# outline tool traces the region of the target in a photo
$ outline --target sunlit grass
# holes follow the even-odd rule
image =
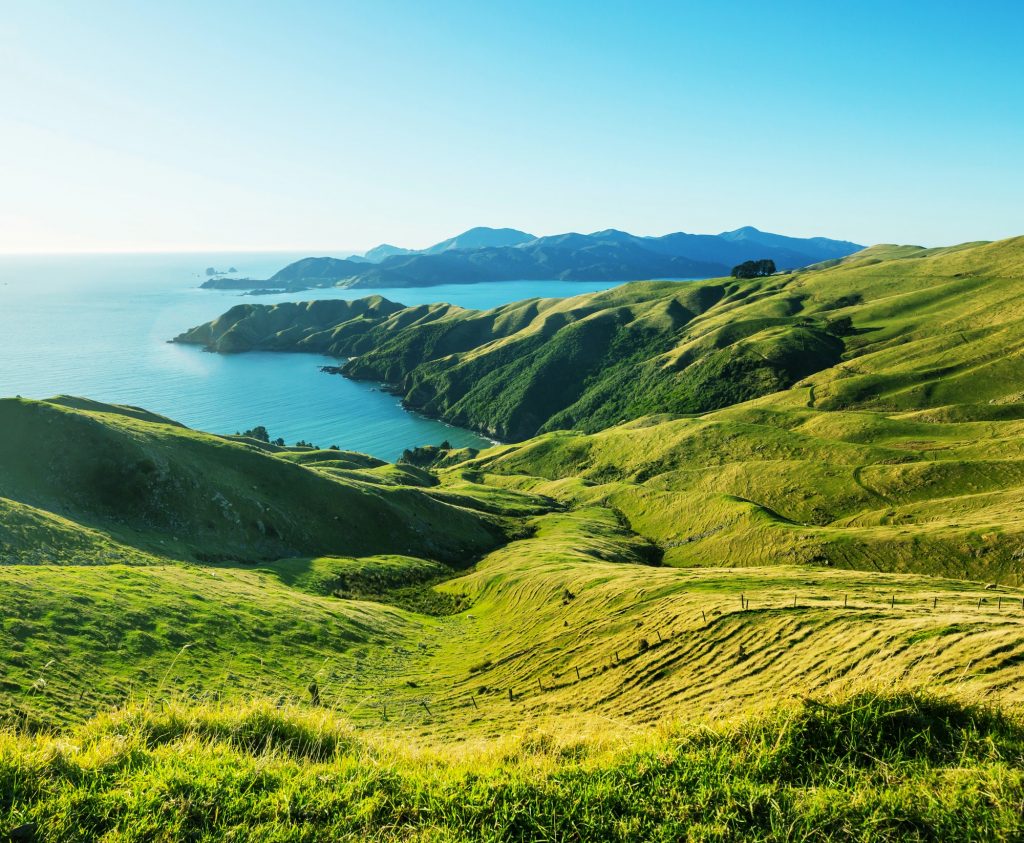
[[[1002,840],[1024,831],[1019,805],[1024,795],[1024,728],[1016,717],[923,695],[889,694],[809,701],[714,725],[678,723],[627,741],[584,730],[522,731],[490,742],[402,744],[387,736],[361,734],[330,713],[257,703],[228,707],[129,708],[94,720],[61,737],[0,732],[0,828],[32,827],[38,840],[427,840],[786,840],[801,839]]]

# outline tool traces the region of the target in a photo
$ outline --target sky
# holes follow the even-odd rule
[[[1024,2],[904,0],[900,2],[573,2],[371,2],[197,2],[0,0],[0,252],[278,250],[342,253],[386,242],[420,248],[475,225],[510,226],[538,234],[618,228],[640,234],[713,233],[748,225],[790,235],[935,245],[1024,234]]]

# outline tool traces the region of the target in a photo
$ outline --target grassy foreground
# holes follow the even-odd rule
[[[127,708],[98,718],[61,737],[0,732],[0,826],[43,841],[243,840],[261,841],[416,840],[670,841],[677,840],[1007,840],[1024,834],[1024,723],[989,710],[909,693],[879,697],[859,696],[839,701],[812,701],[717,726],[671,727],[648,739],[569,737],[533,730],[497,742],[416,748],[359,733],[327,711],[289,710],[263,703],[226,707]]]

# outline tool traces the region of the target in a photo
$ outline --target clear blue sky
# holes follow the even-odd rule
[[[540,234],[616,227],[647,235],[674,231],[715,232],[747,224],[782,233],[930,245],[1024,234],[1024,4],[1017,2],[562,2],[146,2],[0,0],[0,251],[100,250],[307,249],[324,252],[368,247],[382,241],[420,247],[473,225],[513,226]]]

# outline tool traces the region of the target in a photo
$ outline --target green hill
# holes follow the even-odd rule
[[[441,501],[417,489],[381,484],[372,473],[366,480],[352,473],[344,477],[294,461],[285,450],[280,457],[262,443],[246,443],[200,433],[132,409],[62,399],[44,402],[8,399],[0,401],[0,504],[6,516],[0,524],[0,556],[7,562],[79,561],[84,549],[93,549],[85,558],[97,561],[143,561],[149,557],[214,561],[228,559],[251,561],[303,555],[401,553],[463,563],[502,541],[502,529],[496,520],[476,510]],[[345,453],[325,452],[338,461]]]
[[[347,376],[393,383],[411,408],[515,442],[544,431],[569,428],[593,431],[653,413],[701,413],[783,390],[804,380],[815,387],[813,399],[820,408],[923,409],[963,403],[1013,402],[1022,394],[1015,328],[1022,307],[1024,238],[931,251],[914,247],[875,247],[813,270],[746,281],[635,283],[605,292],[560,300],[528,300],[481,313],[443,306],[394,311],[385,318],[345,320],[326,327],[285,306],[231,311],[231,329],[201,327],[180,338],[220,350],[237,350],[232,331],[246,335],[245,348],[313,350],[351,358],[342,369]]]
[[[671,565],[762,565],[783,562],[1019,582],[1024,470],[1019,444],[1024,418],[1024,383],[1018,324],[1024,312],[1024,238],[939,249],[882,245],[802,272],[748,281],[631,284],[611,291],[562,300],[532,300],[481,313],[447,308],[396,310],[357,337],[318,347],[327,353],[356,355],[344,366],[347,374],[395,382],[415,408],[517,440],[539,430],[573,428],[484,453],[448,474],[551,495],[566,505],[610,506]],[[279,318],[276,310],[256,308],[241,321]]]

